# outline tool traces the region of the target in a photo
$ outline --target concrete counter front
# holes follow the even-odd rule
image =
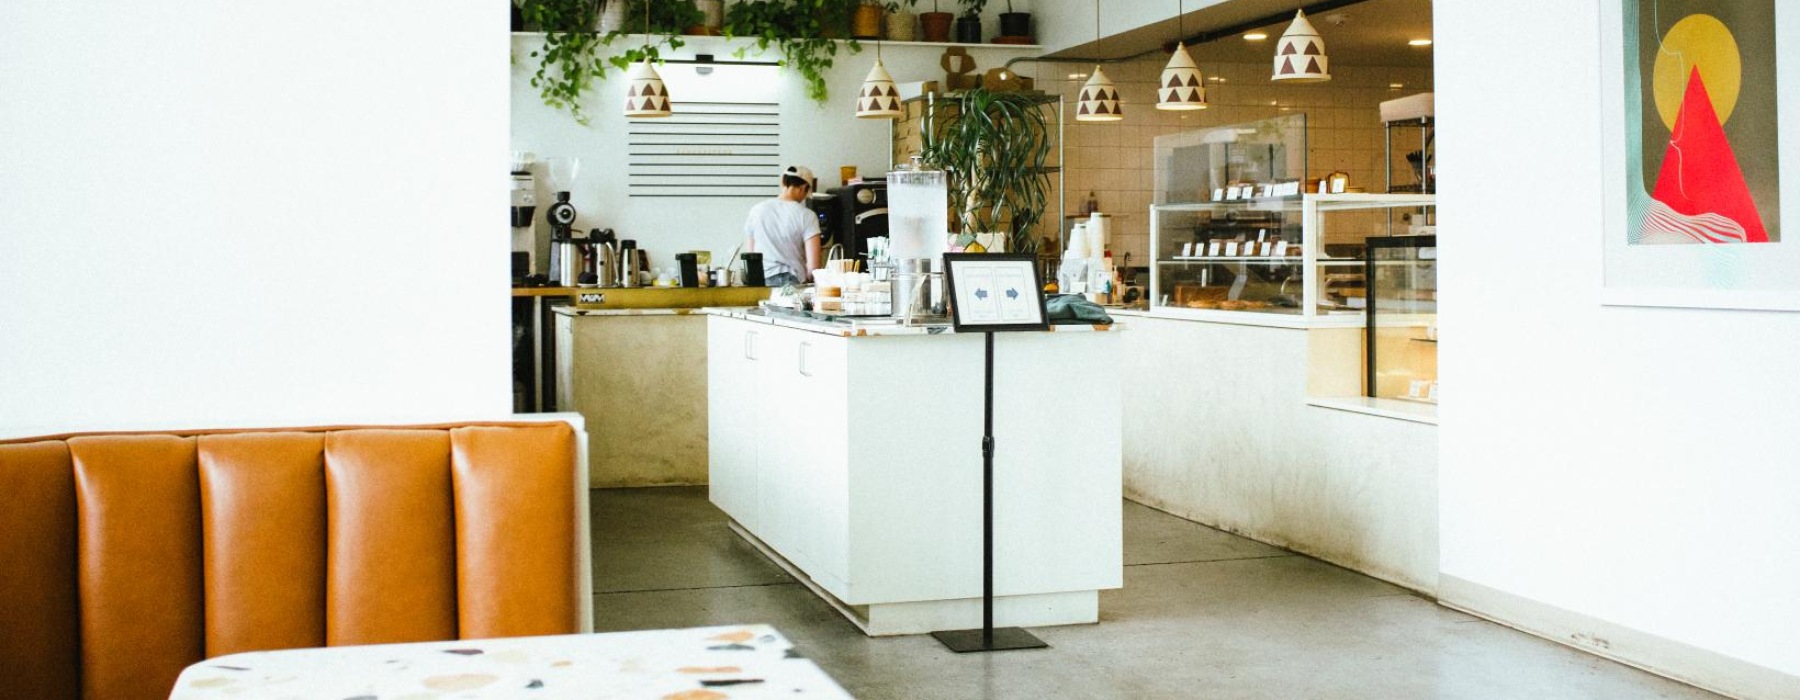
[[[842,327],[735,312],[713,312],[707,322],[709,456],[711,500],[735,520],[741,532],[779,558],[870,635],[891,635],[980,626],[982,519],[983,336],[946,333],[845,334]],[[996,625],[1032,626],[1097,622],[1099,590],[1122,586],[1121,485],[1121,390],[1109,367],[1121,332],[1052,332],[999,334],[995,342],[995,555]]]

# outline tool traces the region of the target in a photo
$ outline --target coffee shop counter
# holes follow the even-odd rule
[[[984,334],[881,323],[856,324],[768,314],[761,311],[712,309],[706,317],[705,351],[710,499],[733,519],[735,530],[776,558],[870,636],[979,627],[982,583],[982,461]],[[998,332],[994,343],[995,549],[996,624],[1033,626],[1097,622],[1098,591],[1122,585],[1121,494],[1121,389],[1111,369],[1123,333],[1060,325],[1054,332]]]

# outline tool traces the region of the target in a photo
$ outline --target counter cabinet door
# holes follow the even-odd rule
[[[752,358],[757,335],[756,323],[711,316],[708,320],[708,395],[709,489],[712,502],[745,527],[755,530],[758,517],[758,470],[756,442],[760,407],[757,395],[759,389],[758,362]]]

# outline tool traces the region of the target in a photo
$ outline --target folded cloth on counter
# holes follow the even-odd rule
[[[1046,297],[1046,311],[1048,322],[1053,325],[1066,324],[1094,324],[1111,325],[1113,321],[1100,305],[1088,300],[1084,296],[1075,294],[1059,294]]]

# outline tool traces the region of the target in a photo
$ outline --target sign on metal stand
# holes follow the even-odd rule
[[[983,615],[982,628],[932,632],[932,636],[956,653],[1045,648],[1049,645],[1020,627],[994,628],[994,434],[994,353],[996,332],[1048,330],[1048,323],[1036,256],[1001,254],[944,254],[955,332],[984,332],[985,347],[983,461]]]

